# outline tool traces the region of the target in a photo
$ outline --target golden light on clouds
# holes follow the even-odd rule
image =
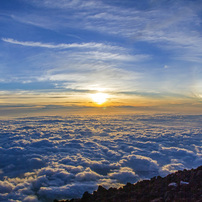
[[[104,104],[107,100],[108,96],[108,94],[104,93],[94,93],[96,94],[91,94],[91,99],[92,97],[93,102],[99,105],[100,105]]]

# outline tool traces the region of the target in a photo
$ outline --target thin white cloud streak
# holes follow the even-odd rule
[[[9,38],[2,38],[2,41],[9,43],[14,44],[25,46],[36,47],[46,48],[55,49],[62,49],[79,48],[114,48],[111,46],[105,45],[101,43],[85,43],[77,44],[79,43],[65,44],[55,44],[57,45],[51,44],[38,42],[26,41],[20,41]]]
[[[86,10],[88,11],[92,9],[97,10],[97,9],[100,10],[100,8],[106,9],[110,7],[105,4],[102,3],[102,1],[98,1],[90,0],[86,1],[78,0],[57,0],[59,1],[46,0],[42,1],[34,0],[28,1],[30,0],[24,0],[24,1],[32,4],[38,7],[42,7],[49,8],[67,10],[65,9],[82,10]]]
[[[36,47],[46,48],[55,49],[68,49],[75,48],[92,49],[97,49],[95,50],[103,49],[100,51],[83,52],[80,55],[81,58],[85,56],[91,55],[91,59],[92,58],[96,60],[117,60],[130,61],[134,61],[143,60],[149,58],[149,55],[145,55],[141,54],[137,55],[131,55],[121,54],[117,52],[117,50],[122,51],[126,51],[125,49],[119,46],[105,45],[107,44],[99,43],[84,43],[78,44],[79,43],[66,44],[54,44],[37,42],[27,41],[19,41],[14,39],[8,38],[2,38],[2,41],[9,43],[14,44],[25,46]],[[106,52],[106,50],[111,51],[116,50],[117,53],[113,52]],[[105,53],[104,51],[105,49]]]

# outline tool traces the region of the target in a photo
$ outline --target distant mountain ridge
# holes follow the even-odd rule
[[[95,191],[91,194],[87,192],[84,193],[81,199],[61,200],[54,200],[54,202],[137,202],[172,202],[202,202],[202,165],[197,168],[189,170],[184,169],[183,171],[178,171],[174,173],[170,174],[163,178],[159,176],[151,178],[150,180],[146,180],[140,181],[134,184],[128,183],[125,186],[118,189],[114,188],[109,188],[108,190],[101,186],[99,186],[97,191]]]

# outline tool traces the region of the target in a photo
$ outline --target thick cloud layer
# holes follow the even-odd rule
[[[80,197],[85,190],[91,192],[96,189],[98,185],[102,185],[108,188],[112,186],[118,187],[128,182],[135,183],[136,181],[158,175],[165,175],[176,170],[180,169],[196,167],[202,164],[201,129],[202,116],[157,115],[137,115],[133,116],[88,116],[82,117],[78,116],[66,117],[35,117],[12,120],[2,120],[0,123],[0,153],[1,157],[0,166],[0,201],[23,201],[25,202],[48,201],[65,198]]]

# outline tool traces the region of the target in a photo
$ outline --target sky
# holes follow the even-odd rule
[[[116,0],[110,1],[102,0],[0,0],[0,112],[1,116],[32,113],[46,114],[82,112],[107,112],[126,111],[130,112],[147,111],[164,111],[169,112],[202,113],[202,73],[201,69],[202,59],[202,2],[198,0]],[[101,104],[92,97],[101,94],[104,100]]]

